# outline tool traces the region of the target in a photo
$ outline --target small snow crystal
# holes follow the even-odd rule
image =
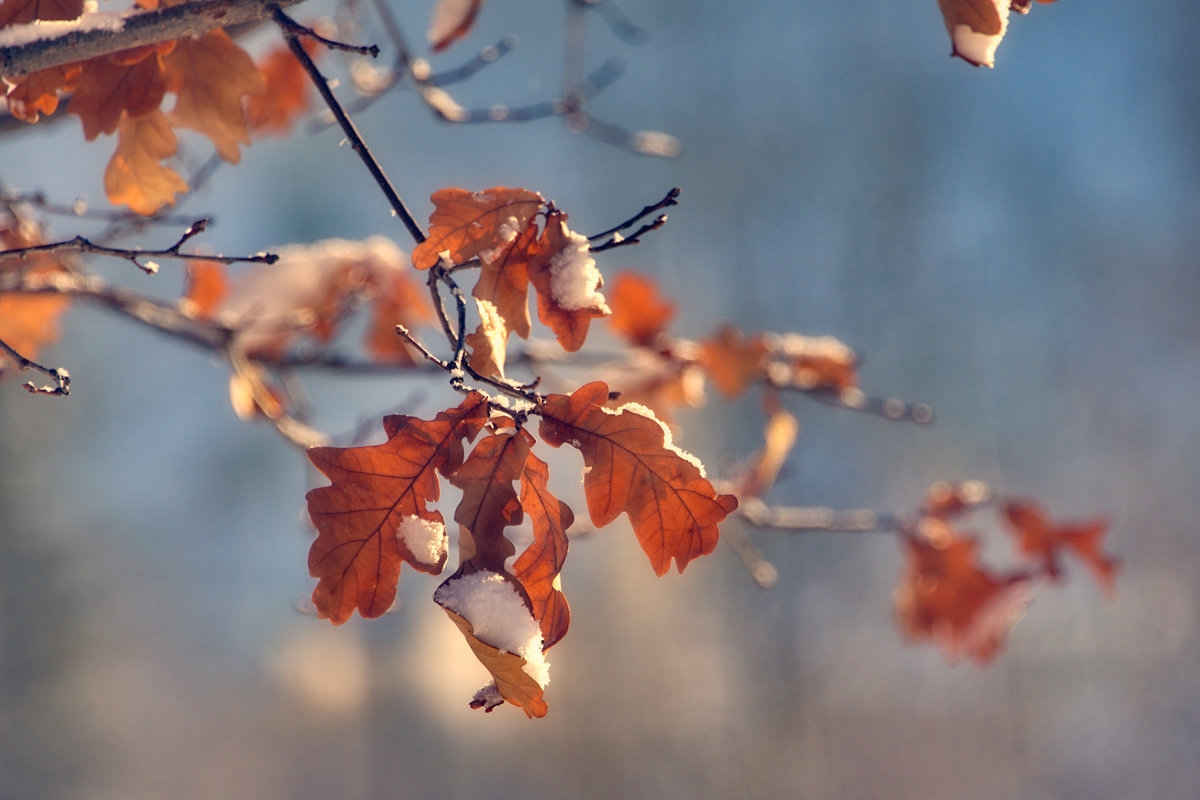
[[[444,525],[436,520],[426,520],[416,516],[408,516],[401,520],[396,535],[417,560],[424,564],[437,565],[446,557],[448,542]]]
[[[607,314],[609,310],[604,297],[598,290],[603,279],[590,252],[590,244],[586,236],[565,229],[566,244],[550,261],[552,298],[557,305],[568,311],[587,309]]]
[[[467,620],[479,640],[504,652],[516,654],[525,660],[523,670],[543,688],[549,683],[549,665],[542,652],[542,637],[538,623],[512,585],[502,575],[486,570],[482,570],[443,583],[434,593],[435,602]]]

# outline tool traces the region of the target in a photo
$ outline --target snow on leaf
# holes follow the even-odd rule
[[[169,89],[177,94],[177,100],[170,114],[171,124],[200,132],[211,140],[223,159],[236,164],[240,159],[239,144],[250,143],[242,97],[264,93],[267,83],[248,54],[220,29],[211,31],[198,38],[185,37],[179,40],[173,52],[163,58],[163,67]]]
[[[475,299],[481,320],[475,332],[467,335],[466,342],[471,352],[469,360],[470,366],[482,375],[503,378],[508,335],[504,320],[494,305],[490,301]]]
[[[401,562],[428,574],[439,574],[444,566],[444,557],[432,565],[426,561],[423,553],[413,553],[398,533],[401,525],[415,516],[426,522],[444,524],[440,512],[428,506],[441,496],[436,471],[447,477],[463,464],[463,440],[472,440],[487,421],[487,405],[482,395],[473,392],[458,407],[439,413],[432,422],[398,414],[383,418],[388,441],[378,445],[346,448],[324,447],[310,449],[308,458],[332,483],[312,490],[307,495],[309,514],[319,533],[309,553],[309,573],[319,581],[312,597],[319,615],[339,625],[349,619],[356,608],[363,617],[378,617],[393,604]]]
[[[449,46],[454,41],[468,34],[480,9],[484,0],[437,0],[433,10],[427,36],[434,52],[438,52]]]
[[[508,330],[523,338],[528,338],[532,329],[527,300],[529,280],[527,266],[537,245],[538,235],[537,225],[531,218],[518,229],[521,223],[517,217],[509,217],[502,222],[498,234],[503,244],[482,253],[480,275],[472,291],[472,296],[477,300],[490,302],[504,321]]]
[[[712,552],[719,538],[717,524],[738,506],[734,496],[717,494],[693,458],[668,445],[668,431],[657,419],[626,407],[615,412],[604,409],[610,391],[602,381],[585,385],[569,396],[550,395],[541,407],[540,437],[554,448],[568,442],[581,451],[587,470],[583,482],[590,515],[596,527],[607,525],[623,512],[629,517],[635,533],[657,574],[665,574],[673,558],[680,573],[693,558]]]
[[[570,508],[548,490],[549,466],[530,451],[521,480],[520,503],[533,524],[534,540],[515,561],[512,567],[512,574],[524,587],[532,604],[534,617],[539,621],[543,639],[543,649],[548,649],[565,635],[569,626],[570,612],[566,598],[562,591],[559,576],[567,555],[569,543],[567,531],[575,520]]]
[[[650,345],[673,318],[675,311],[674,305],[662,299],[654,281],[631,272],[623,272],[616,275],[610,294],[612,315],[607,319],[612,329],[636,346]]]
[[[419,269],[428,269],[438,263],[441,254],[447,253],[451,263],[462,263],[514,240],[508,236],[513,229],[509,219],[516,219],[516,232],[522,230],[539,210],[544,202],[539,194],[522,189],[496,187],[480,192],[469,192],[455,187],[437,191],[430,197],[436,208],[430,218],[429,237],[413,251],[413,263]]]
[[[814,337],[792,333],[784,335],[771,335],[765,338],[769,353],[769,362],[766,367],[766,374],[774,384],[794,386],[807,391],[822,392],[840,392],[858,386],[856,370],[858,357],[851,348],[832,336]]]
[[[1120,564],[1119,560],[1102,552],[1103,538],[1108,529],[1108,522],[1101,520],[1060,524],[1053,523],[1041,508],[1032,502],[1021,500],[1010,500],[1003,505],[1004,517],[1017,537],[1020,551],[1038,561],[1052,579],[1061,579],[1062,571],[1059,561],[1060,551],[1064,549],[1076,556],[1090,568],[1098,584],[1109,593],[1115,592],[1115,575]]]
[[[101,134],[112,134],[121,122],[123,113],[133,118],[149,115],[157,111],[166,92],[167,84],[159,56],[152,48],[138,48],[82,62],[82,72],[66,110],[80,117],[86,140],[91,141]]]
[[[702,343],[701,362],[720,391],[728,397],[733,398],[741,395],[750,383],[760,378],[763,373],[763,361],[769,350],[762,336],[746,337],[739,329],[726,324],[718,330],[712,339]]]
[[[453,517],[460,527],[459,547],[460,573],[467,564],[471,570],[483,569],[498,573],[505,572],[505,559],[515,554],[515,549],[504,533],[504,527],[518,524],[524,519],[523,510],[513,485],[521,478],[533,439],[527,432],[509,429],[481,439],[463,464],[448,480],[464,493]]]
[[[160,163],[175,153],[178,143],[175,135],[163,112],[155,111],[136,118],[123,113],[118,128],[118,145],[104,172],[105,191],[110,202],[125,205],[138,214],[151,215],[166,205],[174,205],[177,193],[188,191],[188,185],[176,172]]]
[[[566,226],[567,215],[557,211],[547,213],[546,223],[534,257],[527,268],[530,282],[538,293],[538,318],[554,331],[561,346],[568,352],[577,351],[584,343],[591,319],[606,316],[611,312],[599,290],[604,282],[590,254],[588,240],[581,235],[573,232]]]
[[[957,56],[976,66],[993,67],[995,52],[1005,34],[1008,25],[1010,9],[1023,14],[1028,13],[1031,0],[939,0],[939,5],[953,45],[952,55]],[[1044,4],[1056,0],[1038,0]]]
[[[904,577],[895,592],[894,601],[901,628],[910,638],[930,640],[942,647],[951,661],[966,656],[980,664],[990,663],[1000,651],[1012,627],[1022,616],[1032,593],[1029,577],[1024,572],[999,577],[984,569],[978,561],[978,542],[972,538],[960,536],[944,520],[926,517],[915,532],[908,532],[902,540],[907,559]]]
[[[475,635],[473,625],[465,618],[446,607],[446,613],[463,634],[474,655],[493,677],[495,688],[505,700],[523,709],[529,718],[546,716],[548,706],[544,699],[544,689],[527,671],[528,662],[522,656],[503,650],[485,642]],[[485,688],[472,701],[472,707],[482,707],[489,711],[496,706],[486,700]]]

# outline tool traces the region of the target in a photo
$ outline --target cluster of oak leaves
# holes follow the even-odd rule
[[[434,593],[494,680],[472,702],[487,709],[507,700],[534,717],[546,714],[544,653],[567,633],[570,615],[561,580],[574,513],[548,489],[549,466],[535,451],[536,444],[577,449],[583,458],[586,507],[592,526],[604,527],[624,513],[657,575],[715,550],[719,524],[767,496],[796,438],[796,424],[777,399],[784,389],[829,395],[850,406],[861,404],[853,350],[828,337],[749,335],[727,325],[702,342],[682,339],[667,332],[674,311],[649,280],[625,273],[605,287],[586,238],[568,229],[566,215],[532,191],[496,187],[479,193],[447,188],[434,194],[428,239],[411,253],[415,270],[452,269],[456,279],[479,269],[471,294],[480,321],[474,332],[450,333],[470,371],[491,381],[490,394],[466,387],[461,367],[445,361],[464,400],[429,420],[394,414],[382,419],[387,442],[370,446],[312,448],[308,457],[331,483],[308,492],[309,513],[318,532],[309,556],[317,614],[339,625],[353,616],[378,617],[393,605],[401,566],[439,576],[447,564],[450,541],[438,503],[443,480],[462,493],[452,518],[458,527],[459,567]],[[30,121],[55,110],[59,92],[73,92],[67,110],[80,116],[87,139],[117,131],[118,147],[104,177],[110,200],[150,214],[187,187],[162,161],[175,152],[177,126],[201,131],[232,162],[253,128],[282,130],[307,105],[303,74],[291,54],[277,51],[259,67],[222,31],[215,32],[45,71],[9,81],[9,110]],[[915,512],[893,523],[906,560],[895,601],[900,627],[911,637],[938,642],[951,657],[987,662],[996,656],[1039,580],[1060,578],[1063,553],[1079,558],[1110,592],[1118,564],[1101,550],[1105,523],[1056,524],[1032,501],[992,496],[980,483],[936,484]],[[279,362],[301,339],[327,342],[364,297],[372,309],[364,349],[377,362],[415,365],[420,358],[394,333],[397,323],[413,329],[435,326],[439,318],[407,269],[384,268],[386,245],[285,249],[279,262],[233,280],[213,263],[192,262],[180,310],[198,320],[213,320],[271,296],[295,324],[242,328],[242,348],[255,366]],[[542,394],[505,376],[509,337],[530,338],[529,287],[536,296],[538,318],[568,353],[583,347],[592,319],[604,318],[625,342],[640,377],[617,393],[598,380],[567,394]],[[713,483],[697,459],[674,445],[669,420],[674,407],[698,402],[708,379],[729,399],[758,387],[767,413],[763,446],[735,476]],[[70,304],[65,295],[0,293],[0,337],[29,358],[54,337],[55,320]],[[515,602],[534,633],[524,646],[494,627],[456,587],[482,583]],[[960,529],[968,517],[988,514],[1013,538],[1016,565],[1002,572],[980,562],[978,538]],[[70,19],[82,12],[82,0],[3,0],[0,27],[36,19]],[[0,245],[8,249],[38,244],[38,233],[18,219],[0,218]],[[49,257],[0,260],[0,270],[34,275],[64,268]],[[280,414],[287,397],[275,392],[277,409],[236,389],[232,397],[245,416]],[[519,553],[506,532],[528,520],[533,541]],[[159,109],[167,92],[177,95],[171,113]]]

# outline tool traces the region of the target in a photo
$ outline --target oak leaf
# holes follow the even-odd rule
[[[763,337],[759,335],[748,338],[738,329],[730,325],[725,325],[718,330],[713,338],[701,344],[701,362],[716,386],[727,397],[733,398],[741,395],[750,383],[761,378],[763,371],[763,362],[769,350]]]
[[[91,141],[102,133],[110,134],[115,131],[125,115],[131,118],[143,117],[157,111],[165,95],[167,83],[158,54],[153,48],[138,48],[82,62],[78,83],[67,107],[68,112],[80,116],[86,140]]]
[[[993,67],[995,51],[1006,33],[1010,9],[1023,14],[1028,13],[1031,0],[939,0],[939,6],[952,41],[952,55],[957,56],[976,66]],[[1044,4],[1056,0],[1038,0]]]
[[[259,60],[259,69],[265,81],[264,92],[249,96],[246,106],[247,123],[256,133],[285,134],[290,130],[293,121],[307,110],[310,104],[310,80],[300,62],[286,45],[279,45]],[[315,59],[319,50],[316,43],[309,38],[301,39],[302,45],[310,57]]]
[[[58,319],[71,303],[67,296],[52,294],[30,294],[15,292],[0,293],[0,338],[23,356],[35,360],[40,349],[58,339]],[[41,236],[30,226],[10,218],[0,220],[0,250],[35,246],[43,243]],[[0,273],[21,270],[28,278],[63,271],[63,267],[52,257],[36,256],[25,259],[0,256]],[[6,353],[0,352],[0,377],[5,376],[14,365]]]
[[[799,424],[795,417],[776,401],[770,409],[768,419],[764,427],[764,446],[751,458],[745,474],[739,485],[739,497],[762,497],[774,485],[780,470],[785,462],[795,443],[799,433]]]
[[[645,346],[650,344],[663,332],[675,313],[675,307],[660,296],[655,281],[633,273],[623,272],[616,275],[609,297],[612,314],[607,320],[612,329],[636,346]]]
[[[107,166],[104,175],[104,184],[108,200],[114,204],[124,204],[137,213],[150,216],[165,205],[173,205],[177,194],[188,190],[188,184],[173,170],[160,163],[175,153],[178,144],[175,134],[163,113],[155,110],[138,118],[123,114],[119,123],[117,148]]]
[[[418,363],[418,357],[407,343],[396,332],[397,324],[410,328],[435,323],[435,318],[428,294],[410,278],[411,266],[398,262],[373,269],[371,281],[374,297],[371,306],[371,317],[364,341],[365,348],[376,360],[410,365]]]
[[[235,164],[240,160],[239,144],[250,144],[243,101],[244,96],[262,94],[266,89],[266,80],[256,67],[251,57],[222,30],[211,30],[199,38],[185,37],[179,40],[173,52],[163,58],[163,69],[169,89],[177,94],[177,100],[169,115],[173,125],[197,131],[211,139],[221,157]]]
[[[455,187],[437,191],[430,197],[436,208],[430,218],[429,237],[416,247],[412,256],[414,265],[419,269],[428,269],[437,264],[443,253],[454,264],[463,263],[478,256],[483,261],[495,260],[517,237],[543,205],[543,198],[539,194],[522,189],[495,188],[473,193]]]
[[[455,511],[454,519],[460,526],[459,548],[460,564],[475,570],[483,569],[498,573],[505,573],[505,560],[515,554],[515,548],[504,534],[504,527],[519,524],[525,517],[513,484],[522,476],[533,440],[527,432],[508,429],[483,438],[476,444],[468,458],[449,478],[451,484],[462,490],[462,498]]]
[[[766,374],[774,384],[792,386],[808,391],[819,392],[840,392],[857,387],[858,382],[856,372],[857,356],[851,348],[832,336],[815,337],[792,333],[780,336],[771,336],[766,340],[771,352]]]
[[[569,395],[549,395],[541,406],[540,438],[556,448],[567,442],[581,451],[585,464],[584,488],[591,520],[598,527],[609,524],[622,512],[628,516],[639,541],[658,576],[666,573],[673,558],[680,573],[693,558],[712,552],[719,538],[717,524],[738,506],[735,496],[717,494],[696,458],[672,445],[669,430],[646,409],[628,406],[612,411],[604,407],[610,396],[607,384],[593,381]]]
[[[504,378],[508,333],[505,321],[493,304],[488,301],[476,299],[481,321],[475,332],[466,336],[466,343],[470,350],[469,366],[484,376]]]
[[[211,319],[231,288],[224,267],[220,262],[194,260],[186,262],[185,283],[183,296],[180,301],[180,308],[190,315],[202,319]]]
[[[57,109],[59,104],[59,93],[69,93],[74,91],[82,71],[80,63],[72,63],[35,71],[24,76],[7,78],[10,85],[7,95],[8,108],[12,116],[32,124],[37,122],[40,114],[52,115]]]
[[[908,532],[903,539],[907,562],[904,576],[895,593],[894,602],[902,630],[911,638],[931,640],[942,647],[952,661],[964,656],[982,664],[990,663],[1002,648],[1013,625],[1021,618],[1032,593],[1029,577],[1025,573],[997,576],[983,568],[978,562],[978,542],[972,538],[960,536],[944,521],[926,517],[919,527],[920,533]]]
[[[384,444],[348,448],[320,447],[309,450],[309,459],[332,483],[312,490],[307,495],[309,514],[319,533],[309,553],[309,573],[319,581],[312,597],[320,617],[341,625],[357,609],[363,617],[376,617],[387,611],[394,601],[401,562],[428,574],[439,574],[445,565],[444,532],[442,513],[428,506],[441,496],[437,472],[449,476],[464,462],[463,440],[472,440],[488,420],[485,397],[473,392],[458,407],[439,413],[431,422],[400,414],[385,417],[383,423],[388,439]]]
[[[587,238],[570,230],[566,225],[567,215],[558,211],[547,212],[545,226],[534,257],[527,267],[529,280],[538,293],[538,318],[554,331],[561,346],[568,352],[577,351],[584,343],[591,319],[609,315],[611,311],[599,290],[603,285],[603,280],[590,253],[590,244]]]
[[[473,25],[478,12],[483,4],[483,0],[438,0],[433,9],[427,36],[434,52],[442,51],[454,41],[467,35]]]
[[[1102,552],[1103,539],[1108,529],[1108,522],[1100,520],[1062,524],[1054,524],[1041,508],[1031,502],[1020,500],[1009,500],[1003,507],[1004,517],[1018,538],[1019,549],[1025,554],[1039,560],[1048,575],[1055,580],[1061,579],[1062,570],[1058,555],[1064,549],[1073,554],[1087,565],[1102,588],[1111,593],[1115,591],[1115,575],[1120,564],[1119,560]]]
[[[527,267],[538,245],[538,231],[536,223],[531,218],[520,231],[514,231],[512,226],[505,227],[502,239],[512,235],[511,245],[498,247],[484,253],[488,258],[481,258],[481,268],[479,277],[472,291],[472,296],[478,301],[486,301],[492,304],[504,322],[507,330],[523,338],[528,338],[531,332],[531,321],[527,303],[529,281]]]
[[[3,0],[0,4],[0,29],[13,25],[26,24],[38,21],[64,21],[77,19],[83,12],[84,0]]]
[[[569,547],[567,531],[574,522],[574,516],[570,508],[548,490],[549,466],[530,451],[521,479],[520,504],[532,522],[534,538],[512,565],[512,574],[524,587],[531,602],[534,619],[538,619],[543,639],[543,650],[548,649],[566,634],[570,620],[570,610],[565,596],[561,590],[560,575]]]

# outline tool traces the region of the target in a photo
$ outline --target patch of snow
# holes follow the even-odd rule
[[[663,431],[663,447],[673,452],[681,458],[690,463],[699,471],[701,477],[706,477],[706,471],[701,461],[691,453],[680,448],[673,443],[673,437],[669,426],[657,417],[651,409],[639,403],[631,402],[622,405],[614,411],[604,410],[608,413],[619,414],[626,411],[647,417],[657,423]]]
[[[560,307],[566,310],[594,310],[604,314],[611,313],[604,297],[598,290],[602,283],[602,277],[590,252],[590,243],[585,236],[571,231],[564,226],[566,245],[552,257],[550,262],[552,299]]]
[[[401,540],[410,553],[421,563],[433,566],[443,562],[447,554],[448,540],[444,524],[436,520],[427,520],[415,515],[403,518],[396,532],[397,538]]]
[[[1010,10],[1010,3],[1006,0],[994,0],[1001,24],[998,34],[986,34],[977,32],[966,24],[956,24],[952,34],[955,54],[976,65],[993,67],[995,52],[1006,31]]]
[[[123,29],[128,12],[105,12],[93,11],[89,14],[85,8],[85,13],[75,20],[50,21],[46,20],[36,20],[29,23],[13,26],[0,30],[0,47],[14,47],[42,40],[54,39],[70,33],[81,33],[93,31],[106,31],[115,32]]]
[[[542,651],[542,637],[539,625],[512,584],[498,573],[482,570],[443,583],[434,593],[435,602],[467,620],[479,640],[504,652],[516,654],[525,660],[523,670],[543,688],[549,684],[549,666]]]
[[[515,216],[510,216],[498,226],[496,234],[498,242],[496,247],[480,252],[479,257],[483,263],[489,263],[498,259],[516,238],[520,231],[521,223]]]

